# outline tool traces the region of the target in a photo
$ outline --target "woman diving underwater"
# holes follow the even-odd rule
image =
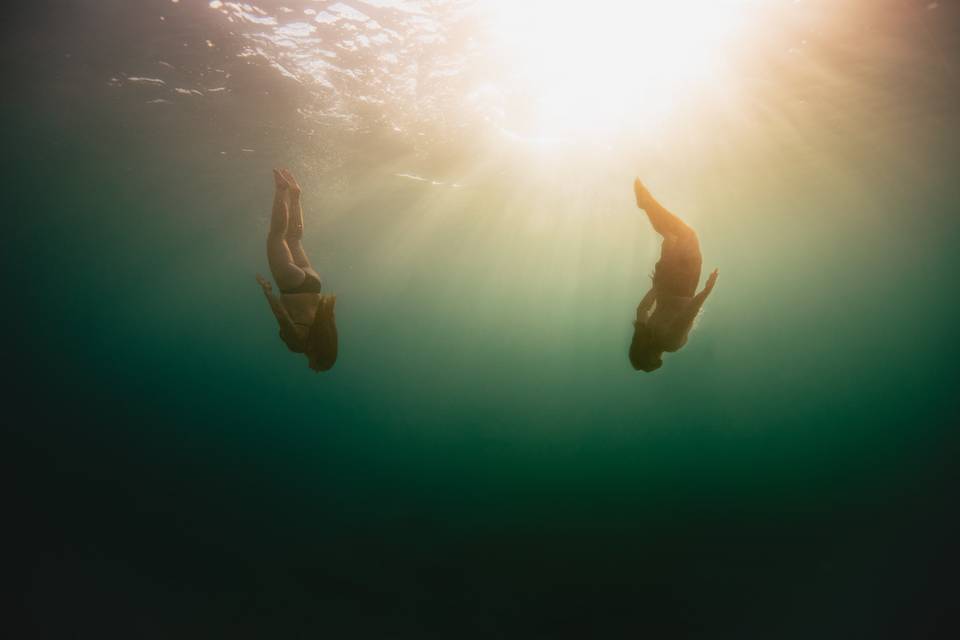
[[[271,271],[280,291],[280,296],[274,295],[271,283],[258,273],[257,278],[280,327],[280,337],[292,352],[306,354],[310,368],[316,372],[329,370],[337,360],[338,338],[334,314],[336,296],[321,294],[321,282],[302,247],[303,223],[300,186],[289,171],[274,169],[275,191],[270,228],[267,238],[267,255]],[[716,268],[709,276],[702,290],[695,294],[700,277],[702,261],[697,233],[655,200],[638,178],[634,183],[637,206],[645,211],[655,231],[663,237],[660,260],[656,264],[652,286],[637,307],[633,337],[628,358],[635,369],[651,372],[662,366],[662,353],[678,351],[686,344],[689,332],[700,309],[714,287],[718,276]]]
[[[675,352],[684,346],[693,323],[704,302],[714,288],[718,275],[717,268],[710,274],[703,289],[695,294],[701,273],[702,259],[697,235],[694,230],[655,200],[638,177],[634,183],[637,206],[645,211],[655,231],[663,237],[661,256],[655,267],[652,286],[637,308],[633,337],[628,358],[635,369],[651,372],[662,366],[662,352]]]
[[[280,337],[292,352],[306,354],[308,366],[316,372],[330,370],[337,359],[338,338],[334,314],[336,297],[332,295],[321,295],[321,282],[318,274],[312,266],[303,249],[302,240],[304,228],[300,186],[289,171],[273,169],[275,189],[270,227],[267,238],[267,256],[270,269],[280,291],[280,296],[275,296],[271,283],[261,275],[256,276],[280,328]]]

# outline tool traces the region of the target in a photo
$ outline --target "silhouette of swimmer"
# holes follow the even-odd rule
[[[650,372],[662,367],[662,352],[675,352],[685,345],[694,320],[706,299],[714,288],[718,275],[717,268],[710,274],[702,291],[695,293],[701,275],[702,259],[698,237],[694,230],[655,200],[638,177],[634,183],[637,206],[645,211],[655,231],[663,237],[661,256],[655,267],[652,286],[637,308],[634,333],[628,358],[635,369]]]
[[[272,285],[259,273],[256,277],[279,324],[281,338],[292,352],[305,354],[308,359],[308,366],[316,372],[328,370],[335,364],[338,351],[338,338],[334,314],[336,297],[332,295],[321,295],[321,280],[306,255],[301,242],[304,230],[300,186],[289,171],[274,169],[275,190],[270,228],[267,238],[267,255],[270,269],[281,295],[274,295]]]

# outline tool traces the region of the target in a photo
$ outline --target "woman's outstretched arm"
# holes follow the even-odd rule
[[[264,294],[279,325],[281,334],[285,341],[288,339],[295,339],[297,335],[296,328],[288,312],[278,297],[273,294],[272,284],[261,275],[257,274],[256,278],[262,289]]]

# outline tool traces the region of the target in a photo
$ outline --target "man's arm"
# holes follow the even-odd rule
[[[718,275],[718,269],[714,269],[708,278],[703,289],[691,299],[690,303],[684,309],[677,318],[677,322],[683,325],[692,323],[707,298],[714,288]]]

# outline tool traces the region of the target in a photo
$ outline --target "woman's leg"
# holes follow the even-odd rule
[[[672,296],[691,296],[695,293],[702,265],[701,253],[697,234],[691,227],[656,201],[638,178],[634,185],[638,206],[646,212],[654,229],[663,236],[660,257],[654,273],[654,286],[660,294]]]
[[[638,206],[645,211],[655,231],[667,239],[671,236],[678,239],[695,234],[694,230],[681,219],[669,211],[659,203],[653,197],[639,179],[635,179],[634,187]]]
[[[289,203],[290,218],[285,235],[285,239],[290,251],[295,264],[304,270],[312,270],[312,266],[306,254],[302,244],[302,240],[304,231],[302,207],[299,194],[291,193]]]
[[[295,264],[305,271],[316,274],[306,254],[302,244],[304,229],[304,224],[301,200],[301,189],[293,175],[287,170],[281,171],[290,186],[288,191],[289,199],[289,218],[285,238]]]
[[[269,232],[267,238],[267,255],[270,268],[274,278],[280,290],[293,288],[300,285],[305,277],[304,271],[295,263],[292,253],[285,240],[288,229],[288,210],[286,198],[286,190],[278,184],[275,191]]]

